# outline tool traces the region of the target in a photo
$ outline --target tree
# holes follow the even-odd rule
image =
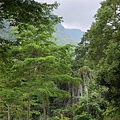
[[[80,97],[79,95],[79,101],[75,104],[72,105],[73,116],[73,120],[78,120],[82,119],[89,120],[103,120],[103,114],[105,110],[106,106],[106,101],[104,100],[103,93],[104,92],[106,91],[105,87],[103,87],[97,84],[95,80],[96,80],[96,76],[94,72],[95,71],[89,70],[91,69],[86,66],[82,67],[79,71],[80,77],[82,78],[83,82],[81,83],[82,85],[82,93]]]
[[[1,0],[0,3],[1,16],[0,19],[1,26],[3,25],[2,23],[4,19],[10,21],[11,25],[16,26],[21,26],[18,28],[22,29],[22,27],[21,25],[25,26],[25,24],[30,24],[34,26],[39,28],[39,24],[40,26],[40,30],[41,30],[46,27],[44,26],[51,28],[53,31],[53,29],[54,28],[50,27],[52,21],[52,24],[54,24],[60,20],[56,15],[51,14],[51,13],[55,7],[56,10],[58,6],[58,4],[56,3],[52,4],[42,3],[35,2],[34,0],[11,0],[13,1],[5,0]]]
[[[88,47],[89,43],[87,39],[87,33],[85,33],[82,38],[81,41],[82,42],[79,42],[75,49],[75,54],[74,52],[75,56],[75,60],[73,60],[73,67],[72,65],[73,71],[76,71],[80,69],[81,67],[86,66],[87,66],[87,59]]]
[[[8,79],[6,76],[5,78],[7,82],[7,84],[3,82],[2,78],[3,85],[4,84],[1,89],[2,93],[1,94],[1,98],[3,95],[3,99],[0,99],[4,102],[8,98],[7,104],[9,103],[9,99],[11,102],[13,98],[9,97],[9,91],[8,94],[6,91],[7,98],[4,95],[6,89],[7,90],[13,92],[11,93],[10,94],[15,93],[18,91],[18,93],[22,93],[21,97],[17,99],[21,102],[17,104],[24,107],[19,109],[25,111],[24,114],[18,115],[21,119],[21,115],[25,120],[25,118],[29,120],[33,115],[37,114],[44,113],[44,119],[46,120],[48,115],[47,112],[49,107],[50,101],[49,102],[50,97],[56,99],[64,99],[69,97],[70,96],[68,91],[61,85],[66,84],[68,83],[66,82],[72,83],[76,83],[77,79],[71,77],[71,55],[70,51],[72,50],[70,45],[62,46],[58,46],[49,40],[50,36],[47,36],[45,32],[39,34],[35,27],[31,26],[28,26],[28,31],[24,30],[22,33],[18,34],[18,39],[13,42],[18,43],[17,46],[11,46],[10,52],[12,63],[10,67],[8,65],[8,70],[5,70],[5,77],[8,73]],[[9,115],[11,117],[17,118],[10,112]],[[11,112],[15,112],[10,105]],[[13,101],[13,105],[16,106],[16,103],[15,105]],[[43,109],[43,112],[41,112],[41,109]],[[35,36],[36,33],[36,38]]]
[[[42,3],[35,2],[34,0],[10,0],[12,1],[6,0],[1,0],[0,3],[0,12],[1,10],[0,19],[0,31],[3,30],[4,27],[6,27],[4,23],[5,20],[10,22],[10,25],[13,26],[18,26],[20,32],[24,31],[24,27],[26,30],[30,28],[27,28],[29,24],[34,26],[38,31],[41,31],[41,33],[47,33],[44,35],[51,37],[54,30],[54,25],[59,22],[61,21],[61,17],[60,19],[57,15],[53,15],[52,12],[55,9],[53,8],[57,9],[58,5],[57,3],[52,4]],[[1,64],[0,66],[2,66],[6,64],[5,61],[6,61],[10,58],[8,58],[9,54],[9,50],[11,49],[11,44],[13,44],[13,42],[11,43],[12,42],[8,39],[4,39],[2,35],[0,37],[0,42],[1,60]],[[18,42],[16,43],[14,42],[16,45],[20,43]],[[35,36],[36,38],[36,33]]]
[[[101,8],[99,8],[96,15],[95,16],[95,20],[96,20],[91,26],[90,30],[86,31],[88,35],[87,40],[89,40],[88,54],[89,64],[93,66],[94,70],[97,70],[97,82],[101,85],[105,86],[109,89],[108,90],[105,95],[106,99],[110,102],[114,109],[115,106],[118,108],[114,111],[119,111],[120,105],[119,107],[119,102],[120,98],[119,97],[119,93],[120,89],[119,84],[120,73],[119,69],[120,61],[119,56],[120,48],[119,44],[120,44],[119,38],[120,36],[120,23],[119,25],[120,17],[120,2],[119,0],[113,1],[108,0],[101,2]]]

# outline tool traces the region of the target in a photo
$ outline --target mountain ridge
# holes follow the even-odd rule
[[[56,25],[55,28],[56,31],[55,32],[53,35],[57,40],[56,43],[60,45],[71,44],[76,45],[80,42],[82,37],[84,34],[84,32],[79,29],[73,28],[69,29],[62,26],[63,25],[59,23],[59,24]]]
[[[55,43],[57,43],[59,45],[64,45],[68,44],[77,45],[80,41],[84,33],[84,32],[79,29],[72,29],[64,28],[61,23],[60,23],[56,25],[55,28],[55,32],[53,33],[53,37],[57,39],[56,41],[55,39]],[[12,28],[13,27],[9,26],[9,22],[5,21],[4,20],[4,25],[7,27],[0,30],[0,37],[5,39],[14,40],[16,38],[15,35],[13,36],[10,35]]]

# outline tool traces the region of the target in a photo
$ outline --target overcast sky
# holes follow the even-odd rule
[[[83,30],[81,31],[85,31],[88,30],[94,20],[94,18],[93,18],[97,11],[100,6],[100,2],[104,0],[35,0],[36,1],[41,2],[54,3],[56,1],[59,3],[60,3],[60,5],[58,9],[54,11],[54,14],[57,14],[58,16],[62,16],[64,21],[62,24],[65,28],[77,28]]]

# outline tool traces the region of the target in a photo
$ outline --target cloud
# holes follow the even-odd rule
[[[70,28],[78,28],[84,31],[86,31],[90,26],[94,20],[94,18],[93,18],[97,11],[100,6],[100,2],[103,0],[57,0],[58,3],[60,3],[60,5],[58,9],[58,10],[53,11],[55,12],[53,13],[63,17],[64,22],[62,24],[65,26],[63,27]],[[38,2],[42,2],[53,3],[56,1],[54,0],[37,0]]]

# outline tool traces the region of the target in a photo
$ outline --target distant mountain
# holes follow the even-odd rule
[[[9,26],[9,22],[8,22],[4,20],[3,23],[5,27],[5,28],[0,29],[0,37],[5,39],[8,40],[14,40],[15,38],[15,36],[10,34],[12,33],[11,32],[13,27]]]
[[[65,29],[65,33],[69,36],[70,36],[70,38],[80,41],[82,36],[83,36],[84,32],[79,29]]]
[[[54,41],[59,45],[63,45],[68,44],[76,45],[80,42],[82,35],[83,37],[84,32],[79,29],[68,29],[64,28],[61,24],[57,24],[55,27],[56,32],[52,35],[58,40]],[[14,36],[11,36],[10,34],[12,30],[12,27],[9,26],[9,22],[5,21],[4,20],[4,25],[7,27],[0,30],[0,37],[6,39],[13,40],[17,37]]]
[[[77,45],[77,42],[78,44],[81,40],[82,35],[83,37],[84,32],[79,29],[68,29],[64,28],[61,24],[57,24],[55,27],[56,32],[52,35],[56,38],[57,38],[56,43],[60,45],[70,44]]]

